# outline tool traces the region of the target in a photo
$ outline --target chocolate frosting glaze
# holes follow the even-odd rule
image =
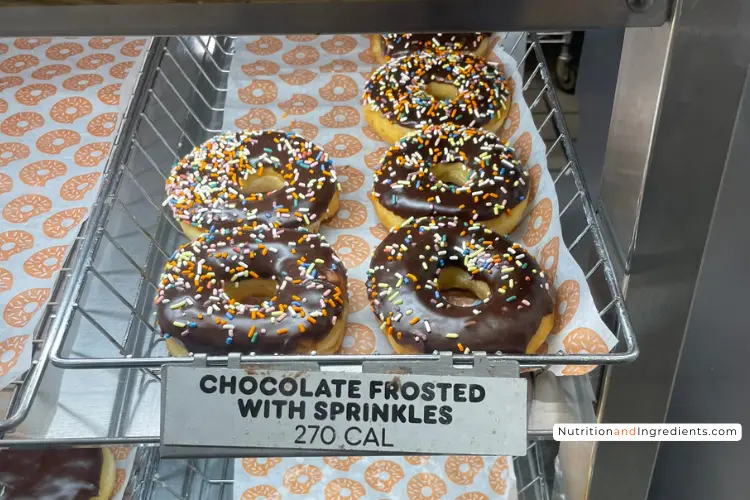
[[[6,487],[2,500],[89,500],[99,494],[103,458],[101,450],[93,448],[58,450],[6,451],[0,452],[0,486]]]
[[[326,336],[342,313],[347,292],[346,269],[322,235],[303,231],[244,226],[204,234],[199,239],[179,247],[166,266],[158,287],[157,305],[158,323],[165,337],[176,336],[189,351],[197,353],[224,354],[231,352],[270,354],[294,352],[301,337],[317,341]],[[237,302],[230,297],[233,284],[252,279],[273,280],[278,284],[275,297]]]
[[[489,37],[492,33],[474,33],[394,33],[381,35],[384,49],[384,54],[388,57],[399,57],[414,52],[426,50],[434,50],[473,51],[477,50],[483,40]]]
[[[437,127],[430,127],[419,133],[408,136],[393,145],[383,158],[374,178],[374,194],[386,209],[404,218],[432,215],[445,216],[455,216],[465,220],[483,221],[499,217],[506,210],[512,209],[525,199],[529,191],[528,175],[514,157],[513,150],[493,134],[479,129],[469,129],[452,125],[445,125]],[[436,178],[432,171],[435,166],[447,163],[461,163],[467,168],[468,180],[461,186],[445,183]]]
[[[436,125],[449,122],[465,126],[478,128],[490,122],[499,111],[507,107],[509,92],[504,75],[498,68],[480,57],[452,52],[437,54],[426,52],[420,52],[391,60],[376,70],[366,85],[363,102],[381,113],[392,122],[408,128],[418,128],[425,125]],[[438,99],[427,91],[430,83],[450,84],[456,87],[457,96],[447,100]]]
[[[306,226],[320,218],[326,211],[338,187],[336,175],[328,156],[322,149],[298,135],[277,131],[239,131],[216,136],[195,149],[174,166],[166,184],[167,199],[164,203],[170,207],[176,220],[204,229],[212,227],[229,227],[254,221],[279,227],[295,227]],[[284,177],[284,187],[269,193],[244,193],[242,185],[250,176],[262,175],[268,168]]]
[[[538,329],[543,317],[553,312],[553,304],[544,275],[536,262],[523,247],[480,225],[460,222],[454,218],[422,218],[409,220],[400,228],[389,233],[374,252],[367,282],[368,291],[373,311],[382,322],[386,334],[393,335],[399,344],[416,346],[421,352],[481,350],[490,352],[524,353],[527,345]],[[449,304],[438,288],[438,279],[441,272],[448,267],[458,267],[468,272],[472,279],[488,284],[490,294],[485,300],[474,306],[462,307]]]

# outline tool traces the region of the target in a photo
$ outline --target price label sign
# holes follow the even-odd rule
[[[162,446],[190,447],[273,448],[323,450],[346,450],[379,453],[403,453],[523,455],[526,449],[527,381],[519,378],[466,377],[423,375],[395,375],[341,372],[311,372],[168,366],[163,370],[162,405]]]

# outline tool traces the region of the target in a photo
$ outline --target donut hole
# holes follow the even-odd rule
[[[285,184],[285,181],[282,175],[270,168],[264,168],[261,175],[254,174],[250,175],[245,179],[240,181],[241,187],[241,192],[246,195],[259,194],[265,194],[273,192],[283,188]]]
[[[276,281],[271,279],[256,278],[252,279],[239,280],[233,283],[225,284],[225,292],[229,298],[244,304],[256,304],[268,300],[277,295],[278,286]]]
[[[465,166],[459,163],[438,163],[440,164],[433,165],[430,171],[431,175],[438,181],[442,183],[459,187],[465,186],[469,183],[471,171]]]
[[[484,300],[490,296],[490,289],[488,284],[482,281],[472,279],[472,275],[467,271],[459,267],[444,267],[438,276],[437,284],[444,301],[451,305],[459,307],[471,307]]]
[[[437,100],[448,101],[455,99],[458,95],[458,89],[453,85],[448,83],[430,82],[426,87],[426,92]]]

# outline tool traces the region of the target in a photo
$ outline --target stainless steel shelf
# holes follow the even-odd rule
[[[361,32],[476,31],[568,30],[598,27],[655,26],[663,24],[669,16],[671,0],[508,0],[501,2],[489,0],[342,0],[335,2],[327,0],[98,0],[16,0],[2,3],[0,10],[0,36],[83,35],[198,35],[206,33],[221,33],[226,35]]]
[[[153,39],[143,66],[98,197],[54,312],[47,316],[39,338],[48,336],[28,377],[18,385],[7,420],[0,422],[0,431],[8,431],[1,446],[28,446],[43,443],[90,445],[122,443],[157,443],[159,439],[160,366],[193,362],[193,357],[170,358],[153,323],[155,285],[167,257],[185,239],[162,204],[164,181],[172,164],[196,145],[221,129],[227,77],[233,53],[233,38],[204,36]],[[548,156],[559,151],[565,159],[554,176],[560,202],[563,236],[586,275],[604,321],[621,336],[614,352],[602,355],[488,355],[489,360],[515,360],[528,370],[554,364],[609,364],[633,362],[639,352],[596,210],[590,200],[544,59],[540,36],[530,35],[531,42],[520,64],[526,65],[527,77],[524,90],[533,112],[539,114],[541,135],[553,138],[548,147]],[[591,422],[592,399],[590,387],[583,391],[574,377],[555,380],[553,393],[545,394],[544,374],[534,378],[529,429],[530,436],[548,436],[553,422]],[[368,356],[242,356],[242,363],[292,364],[313,361],[329,369],[361,370],[362,362],[383,363],[396,360],[405,366],[438,361],[439,355],[402,356],[376,355]],[[473,364],[474,355],[453,355],[454,365]],[[228,357],[208,357],[209,365],[227,365]]]
[[[136,465],[128,489],[132,500],[203,500],[231,500],[233,491],[234,459],[222,458],[187,460],[176,459],[160,460],[156,448],[142,448],[136,460]],[[518,500],[547,500],[551,497],[542,460],[542,448],[546,445],[542,442],[530,442],[525,456],[512,458],[517,481]]]

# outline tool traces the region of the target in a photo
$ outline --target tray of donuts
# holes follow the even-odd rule
[[[503,36],[483,33],[444,35],[314,35],[238,37],[227,96],[223,132],[197,147],[174,166],[167,181],[165,203],[190,241],[177,249],[164,267],[156,298],[159,326],[171,355],[208,354],[417,354],[447,351],[462,355],[478,351],[511,355],[608,353],[618,341],[599,315],[584,274],[563,241],[555,185],[547,167],[545,147],[523,95],[523,82],[515,60],[503,49]],[[584,374],[595,366],[552,366],[557,375]]]

